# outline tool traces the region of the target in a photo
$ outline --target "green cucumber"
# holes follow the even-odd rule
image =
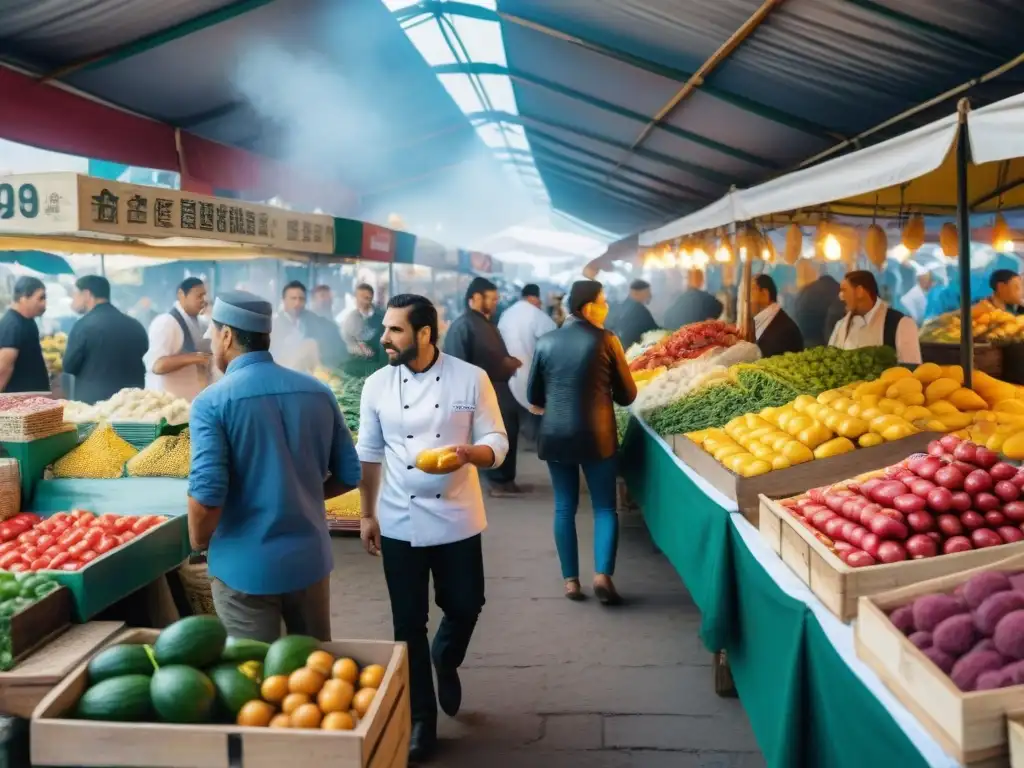
[[[279,639],[272,644],[267,652],[264,662],[264,679],[278,675],[289,675],[296,670],[304,666],[310,654],[321,647],[321,642],[313,637],[301,635],[288,635]]]
[[[269,643],[261,641],[229,636],[222,651],[221,660],[225,662],[231,662],[242,663],[248,661],[256,661],[263,662],[270,647]]]
[[[129,674],[104,680],[86,690],[79,700],[75,714],[79,718],[91,720],[126,722],[140,722],[150,720],[153,713],[150,690],[151,681],[149,676]]]
[[[205,668],[217,662],[220,658],[226,642],[227,632],[220,620],[213,616],[191,616],[173,623],[162,631],[153,645],[153,651],[157,664],[161,667],[172,665],[184,665],[199,668]]]
[[[94,685],[108,679],[128,675],[139,675],[150,677],[154,673],[155,668],[144,645],[121,644],[106,648],[90,660],[87,667],[88,677],[90,685]]]
[[[243,706],[249,701],[261,698],[260,686],[244,674],[233,663],[224,663],[209,669],[208,674],[216,689],[218,705],[229,714],[232,722]]]
[[[204,723],[211,722],[216,700],[216,689],[210,678],[205,674],[194,668],[182,665],[161,666],[155,673],[149,683],[149,693],[153,708],[162,721],[170,723]]]

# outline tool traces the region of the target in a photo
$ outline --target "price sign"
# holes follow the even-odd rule
[[[78,206],[77,175],[72,173],[45,173],[5,176],[0,176],[0,233],[29,234],[43,235],[72,233],[78,229]]]
[[[34,183],[26,183],[15,185],[8,182],[0,183],[0,219],[11,219],[17,216],[27,219],[34,219],[40,214],[40,201],[38,189]]]

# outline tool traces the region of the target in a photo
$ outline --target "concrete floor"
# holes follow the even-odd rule
[[[623,514],[616,584],[629,604],[615,609],[602,608],[594,599],[574,604],[564,598],[551,531],[552,493],[544,465],[529,453],[520,455],[520,481],[533,487],[526,500],[488,500],[489,529],[484,538],[488,601],[461,674],[464,688],[463,711],[455,721],[441,715],[442,752],[433,764],[447,768],[751,768],[765,765],[739,700],[718,698],[713,691],[711,657],[698,640],[699,614],[688,593],[664,557],[656,552],[639,515]],[[332,591],[334,636],[391,639],[390,611],[380,562],[363,553],[356,538],[337,538]],[[588,496],[583,495],[578,523],[583,584],[590,590],[592,530]]]

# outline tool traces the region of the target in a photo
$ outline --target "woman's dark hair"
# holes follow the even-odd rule
[[[293,280],[284,286],[282,293],[282,298],[286,295],[288,291],[293,289],[297,289],[302,291],[303,295],[307,295],[307,290],[305,285],[301,281]]]
[[[773,303],[777,301],[778,293],[777,287],[772,277],[765,274],[760,274],[756,276],[754,281],[759,289],[767,291],[769,296],[769,300]]]
[[[478,294],[483,294],[489,291],[497,291],[497,287],[495,283],[483,277],[475,277],[468,286],[465,296],[465,302],[468,304],[473,297]]]
[[[28,276],[21,276],[15,283],[13,291],[13,300],[17,301],[23,298],[33,297],[38,291],[45,291],[45,286],[43,282],[36,277]]]
[[[95,299],[109,301],[111,293],[110,283],[105,277],[98,275],[86,275],[79,278],[75,283],[76,287],[79,291],[88,291]]]
[[[871,272],[864,270],[856,270],[846,274],[845,279],[852,287],[860,287],[866,290],[872,299],[877,299],[879,294],[879,288],[875,277]]]
[[[438,320],[436,308],[430,300],[423,296],[415,294],[399,294],[390,298],[387,308],[402,309],[408,308],[408,319],[415,335],[423,327],[430,327],[430,344],[436,344],[438,339]]]
[[[195,288],[203,285],[203,280],[197,277],[187,277],[179,285],[177,290],[181,292],[184,296],[188,296],[191,291]]]
[[[258,333],[239,329],[232,326],[228,326],[232,331],[235,339],[239,347],[246,352],[264,352],[269,351],[271,344],[271,338],[270,334],[264,333]],[[213,325],[219,330],[223,329],[226,325],[213,321]]]

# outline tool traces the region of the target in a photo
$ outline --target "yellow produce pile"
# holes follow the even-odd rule
[[[974,390],[963,387],[963,370],[958,366],[941,367],[927,362],[913,371],[898,367],[887,370],[875,381],[856,383],[821,393],[816,399],[804,394],[787,405],[737,417],[720,429],[707,429],[687,435],[730,470],[747,478],[817,459],[827,458],[911,436],[921,431],[952,432],[964,429],[963,436],[975,439],[968,428],[985,431],[991,440],[993,450],[1012,448],[1024,455],[1024,396],[1021,389],[976,372]]]
[[[189,430],[186,429],[178,435],[167,435],[159,437],[152,443],[128,461],[125,467],[128,477],[160,477],[187,478],[190,470],[190,441]]]
[[[984,300],[972,307],[972,335],[975,341],[996,343],[1003,342],[1018,342],[1024,340],[1024,316],[1018,316],[996,307],[989,300]],[[960,315],[958,311],[941,315],[925,323],[920,333],[921,340],[928,342],[959,343],[962,332]]]
[[[52,468],[53,477],[61,478],[108,479],[123,477],[124,464],[139,452],[116,433],[109,424],[99,424],[85,441],[55,462]]]
[[[664,365],[652,369],[632,372],[633,379],[638,391],[641,391],[655,379],[665,373],[667,369]]]
[[[330,499],[326,500],[326,513],[328,518],[339,519],[346,519],[359,518],[361,514],[361,506],[360,491],[357,489]]]

